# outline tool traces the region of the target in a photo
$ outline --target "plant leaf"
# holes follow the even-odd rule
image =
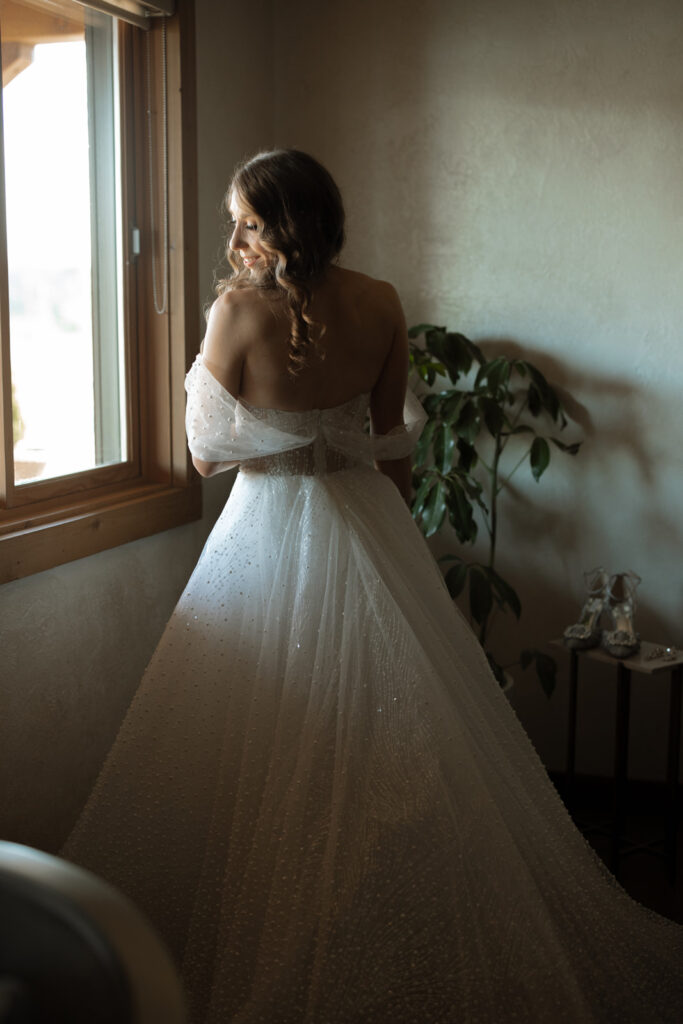
[[[456,421],[463,400],[467,393],[459,390],[452,390],[443,401],[441,410],[441,414],[445,422],[448,422],[450,426]]]
[[[527,401],[529,410],[532,416],[536,417],[540,414],[542,407],[542,403],[540,395],[535,385],[531,383],[528,388],[527,393]]]
[[[468,568],[467,563],[461,561],[460,563],[451,567],[445,575],[445,582],[452,599],[456,599],[462,591],[467,578]]]
[[[481,396],[478,400],[478,406],[488,430],[492,437],[497,437],[502,431],[505,424],[505,416],[499,403],[493,399],[487,396]]]
[[[582,442],[576,442],[568,444],[562,442],[555,438],[551,437],[550,439],[555,446],[560,450],[570,455],[576,455],[580,449]]]
[[[531,381],[529,391],[534,390],[535,396],[537,396],[539,411],[542,408],[550,414],[553,420],[556,420],[560,412],[561,406],[556,392],[549,384],[544,375],[532,364],[525,361],[525,365]],[[539,414],[535,411],[534,415]]]
[[[446,490],[444,482],[441,478],[436,477],[421,511],[421,527],[425,537],[430,537],[439,530],[445,518],[447,509],[446,502]]]
[[[557,665],[553,658],[545,654],[539,653],[536,658],[536,670],[539,681],[547,697],[551,697],[556,685],[556,679]]]
[[[554,659],[543,652],[536,649],[529,649],[521,652],[520,659],[520,663],[524,669],[534,662],[538,679],[547,697],[551,696],[555,688],[556,684],[557,665]]]
[[[424,474],[421,478],[411,505],[411,509],[412,515],[422,530],[422,517],[424,510],[424,506],[432,484],[432,479],[431,474]]]
[[[490,582],[480,565],[471,565],[469,575],[469,596],[471,613],[478,625],[482,626],[487,621],[493,606],[493,597]]]
[[[422,406],[430,417],[436,417],[440,415],[440,410],[443,400],[443,392],[432,392],[422,398]]]
[[[447,477],[448,493],[447,504],[449,520],[454,529],[459,540],[463,543],[473,543],[477,535],[477,524],[474,518],[474,510],[470,499],[463,486],[465,482],[457,473],[452,473]]]
[[[430,386],[433,384],[435,379],[438,374],[444,375],[446,371],[444,366],[434,360],[432,356],[418,345],[411,343],[409,350],[409,359],[410,365],[420,378]]]
[[[481,358],[481,354],[476,346],[470,340],[460,333],[433,330],[425,334],[425,345],[430,353],[445,365],[449,376],[453,383],[457,382],[461,375],[466,374],[471,367],[474,360]]]
[[[422,466],[427,460],[437,424],[437,420],[429,419],[424,428],[416,446],[414,456],[414,465],[418,467]]]
[[[550,458],[550,451],[548,443],[546,439],[541,437],[535,437],[530,450],[530,460],[532,473],[536,481],[538,482],[549,464]]]
[[[490,582],[499,607],[504,608],[509,608],[518,620],[521,615],[521,602],[517,593],[511,585],[491,567],[487,567],[487,572],[489,576]]]
[[[426,334],[433,332],[446,332],[446,327],[440,327],[430,324],[421,324],[410,327],[408,330],[408,337],[412,339],[418,337],[419,335]]]
[[[455,436],[448,424],[441,423],[435,432],[433,444],[434,459],[438,469],[445,474],[449,472],[452,466],[455,449]]]
[[[411,506],[412,514],[416,521],[420,522],[421,517],[424,510],[424,504],[432,485],[432,475],[427,473],[420,478],[420,482],[418,486]]]
[[[488,515],[488,508],[482,496],[483,488],[479,482],[467,476],[463,476],[461,479],[462,486],[470,501],[476,503],[485,515]]]
[[[451,469],[453,464],[453,460],[456,449],[456,437],[449,424],[442,424],[443,444],[443,457],[441,465],[442,473],[447,474]]]
[[[501,355],[486,363],[480,368],[475,381],[475,387],[482,386],[485,380],[489,392],[496,392],[502,389],[506,391],[510,378],[511,366],[510,361]]]
[[[464,474],[469,474],[476,465],[478,460],[478,456],[475,448],[460,436],[456,443],[457,450],[459,454],[458,464],[458,468],[462,470]]]
[[[416,371],[423,380],[427,380],[431,383],[437,374],[446,375],[446,368],[429,350],[426,346],[426,337],[424,342],[419,342],[411,341],[409,344],[409,362],[412,369]],[[439,329],[433,328],[434,332]]]
[[[500,665],[489,651],[485,651],[486,656],[493,675],[501,687],[505,686],[507,682],[504,668]]]
[[[472,444],[478,435],[480,427],[480,422],[478,410],[474,401],[468,400],[463,403],[455,427],[457,434],[467,442]]]

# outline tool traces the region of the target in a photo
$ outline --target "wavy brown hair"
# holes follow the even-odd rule
[[[324,332],[325,326],[314,322],[308,312],[314,287],[341,251],[344,241],[344,209],[339,189],[327,170],[310,155],[292,148],[259,153],[238,166],[223,203],[228,209],[233,194],[264,223],[258,242],[273,256],[265,272],[253,276],[238,257],[227,246],[227,258],[233,270],[233,275],[218,281],[217,294],[233,288],[255,286],[279,291],[285,301],[290,327],[288,343],[288,371],[295,376],[307,363],[311,350]]]

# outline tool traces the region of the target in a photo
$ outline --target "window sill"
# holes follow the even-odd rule
[[[196,520],[201,516],[201,484],[197,479],[188,486],[176,487],[166,484],[139,484],[122,487],[96,498],[50,508],[48,503],[42,507],[34,506],[31,514],[0,512],[0,583],[6,583],[56,566],[77,559]]]

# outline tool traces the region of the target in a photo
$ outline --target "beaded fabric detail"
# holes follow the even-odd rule
[[[371,467],[371,459],[403,456],[419,431],[419,415],[408,410],[408,426],[386,439],[364,433],[367,396],[335,409],[296,414],[252,409],[229,396],[198,361],[188,377],[188,435],[199,458],[247,460],[141,683],[91,799],[64,853],[126,891],[157,925],[181,964],[194,1024],[540,1024],[650,1024],[683,1020],[683,942],[679,928],[636,905],[619,887],[574,828],[466,622],[452,605],[438,569],[394,485]]]

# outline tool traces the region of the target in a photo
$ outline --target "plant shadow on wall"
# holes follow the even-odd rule
[[[672,568],[683,545],[683,527],[677,497],[683,456],[676,442],[680,401],[673,376],[667,389],[655,381],[639,380],[615,363],[615,372],[606,374],[559,360],[544,350],[533,350],[508,337],[479,341],[484,354],[505,354],[509,359],[531,359],[555,385],[567,416],[587,441],[575,463],[567,466],[572,490],[561,498],[535,502],[528,500],[536,485],[526,485],[523,472],[506,487],[503,517],[505,536],[528,546],[551,534],[554,550],[568,572],[566,582],[534,580],[533,624],[546,636],[557,635],[574,620],[584,599],[582,573],[618,551],[614,569],[633,569],[642,576],[637,613],[638,632],[652,640],[680,646],[683,642],[679,611],[683,597],[683,585]],[[497,629],[501,626],[512,644],[516,630],[511,616],[509,626],[502,620],[496,624],[496,645],[500,640]],[[576,564],[578,551],[591,552],[583,565]],[[509,544],[500,550],[503,557],[512,552]],[[528,590],[530,579],[525,573],[523,584]]]
[[[496,678],[504,686],[512,664],[501,665],[488,644],[495,610],[521,617],[521,603],[516,590],[497,570],[500,498],[517,472],[526,468],[538,484],[550,462],[553,448],[567,457],[579,452],[580,442],[567,443],[557,436],[569,422],[560,398],[541,371],[527,359],[499,354],[488,358],[480,347],[461,334],[427,323],[410,328],[411,345],[410,356],[412,369],[432,391],[421,397],[428,419],[415,452],[413,514],[426,537],[434,536],[448,521],[462,544],[474,544],[483,525],[487,542],[487,559],[482,562],[447,553],[440,560],[449,565],[444,578],[452,599],[467,593],[471,620],[476,624],[480,641]],[[544,691],[550,696],[555,686],[556,666],[552,658],[536,648],[522,650],[517,663],[523,668],[533,665]],[[413,340],[422,337],[422,345]],[[446,378],[448,386],[439,386]]]

